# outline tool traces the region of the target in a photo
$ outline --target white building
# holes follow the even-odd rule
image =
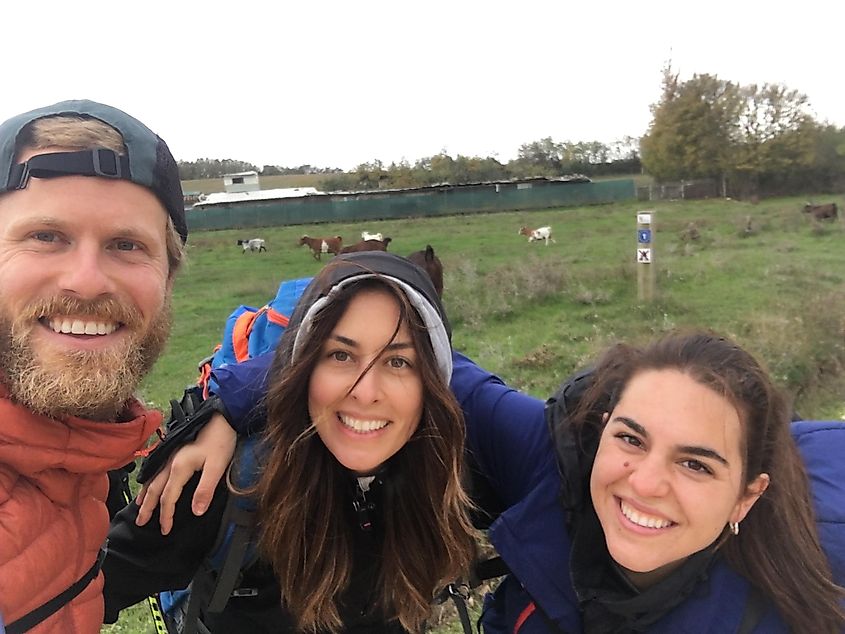
[[[240,173],[226,174],[223,177],[224,190],[229,193],[256,191],[260,190],[259,177],[257,171],[249,171]]]

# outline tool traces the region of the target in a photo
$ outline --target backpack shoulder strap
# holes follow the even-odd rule
[[[461,623],[463,634],[474,634],[467,604],[470,596],[470,591],[476,589],[483,581],[508,574],[510,570],[500,556],[495,556],[488,559],[475,561],[470,568],[467,583],[454,582],[447,585],[434,599],[435,604],[443,604],[446,600],[451,599],[458,614]]]
[[[7,634],[19,634],[30,630],[53,614],[80,594],[99,573],[106,555],[107,545],[103,545],[100,549],[97,559],[91,568],[85,573],[71,586],[50,600],[11,623],[5,626]]]
[[[209,612],[221,612],[236,589],[244,563],[249,559],[248,552],[253,544],[252,535],[255,522],[256,511],[239,507],[237,503],[230,503],[228,508],[224,514],[224,520],[229,529],[228,543],[225,547],[225,555],[216,577],[216,582],[208,602],[207,608]]]
[[[232,346],[236,362],[241,363],[249,358],[249,339],[253,325],[257,317],[267,310],[266,306],[255,312],[245,311],[238,316],[234,323],[232,330]]]
[[[254,560],[255,552],[253,535],[257,511],[254,502],[250,497],[230,492],[224,511],[215,545],[191,583],[191,591],[188,598],[182,634],[194,634],[201,625],[200,618],[202,612],[218,613],[223,611],[229,599],[236,591],[242,570]],[[237,447],[230,477],[237,488],[246,489],[254,484],[258,473],[257,459],[259,439],[254,436],[242,438]],[[238,596],[244,596],[249,593],[241,591]]]
[[[737,634],[751,634],[762,618],[764,614],[766,606],[766,600],[760,591],[752,585],[750,585],[746,605],[740,625]]]

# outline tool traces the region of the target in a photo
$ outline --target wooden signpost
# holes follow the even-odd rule
[[[636,253],[638,288],[638,299],[641,301],[652,302],[655,296],[655,263],[654,234],[653,230],[654,222],[654,211],[639,211],[637,215],[637,249]]]

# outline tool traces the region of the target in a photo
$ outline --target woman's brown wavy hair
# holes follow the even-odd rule
[[[474,533],[468,515],[470,503],[462,485],[464,425],[461,409],[438,368],[425,325],[398,285],[378,276],[346,285],[312,321],[297,358],[289,362],[292,336],[288,336],[277,350],[266,400],[267,426],[265,441],[269,454],[258,485],[260,553],[272,564],[280,585],[284,604],[304,631],[338,631],[343,628],[337,599],[349,585],[353,562],[352,537],[358,526],[350,524],[347,510],[353,503],[351,480],[354,476],[333,457],[314,430],[308,411],[308,383],[325,341],[345,311],[351,298],[363,289],[382,288],[396,298],[400,308],[400,319],[410,330],[423,387],[423,415],[418,427],[406,445],[391,459],[386,479],[402,490],[385,497],[381,517],[384,532],[376,607],[389,620],[398,620],[407,631],[418,631],[430,613],[431,600],[439,588],[465,573],[474,555]]]
[[[742,521],[739,536],[730,535],[727,526],[720,539],[720,549],[729,565],[745,577],[774,603],[792,631],[840,634],[845,626],[845,616],[841,604],[845,591],[833,581],[830,566],[820,544],[811,499],[809,484],[802,459],[790,432],[790,407],[761,364],[750,354],[730,340],[708,332],[674,332],[641,349],[621,344],[608,351],[596,367],[596,380],[573,414],[573,424],[598,429],[603,425],[601,413],[613,410],[625,387],[634,375],[644,371],[669,369],[678,370],[724,397],[734,405],[740,417],[743,437],[743,489],[763,472],[770,476],[769,486]]]

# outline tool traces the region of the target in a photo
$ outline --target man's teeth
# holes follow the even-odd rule
[[[629,506],[623,501],[621,501],[621,508],[623,515],[633,523],[643,527],[660,529],[658,528],[665,528],[671,525],[671,521],[645,515],[638,512]]]
[[[340,418],[341,422],[348,428],[360,433],[369,432],[379,430],[387,426],[388,422],[383,420],[359,420],[341,414]]]
[[[117,324],[111,322],[83,321],[79,319],[57,318],[52,318],[49,322],[50,327],[54,332],[66,334],[102,335],[106,335],[110,334],[116,330]]]

